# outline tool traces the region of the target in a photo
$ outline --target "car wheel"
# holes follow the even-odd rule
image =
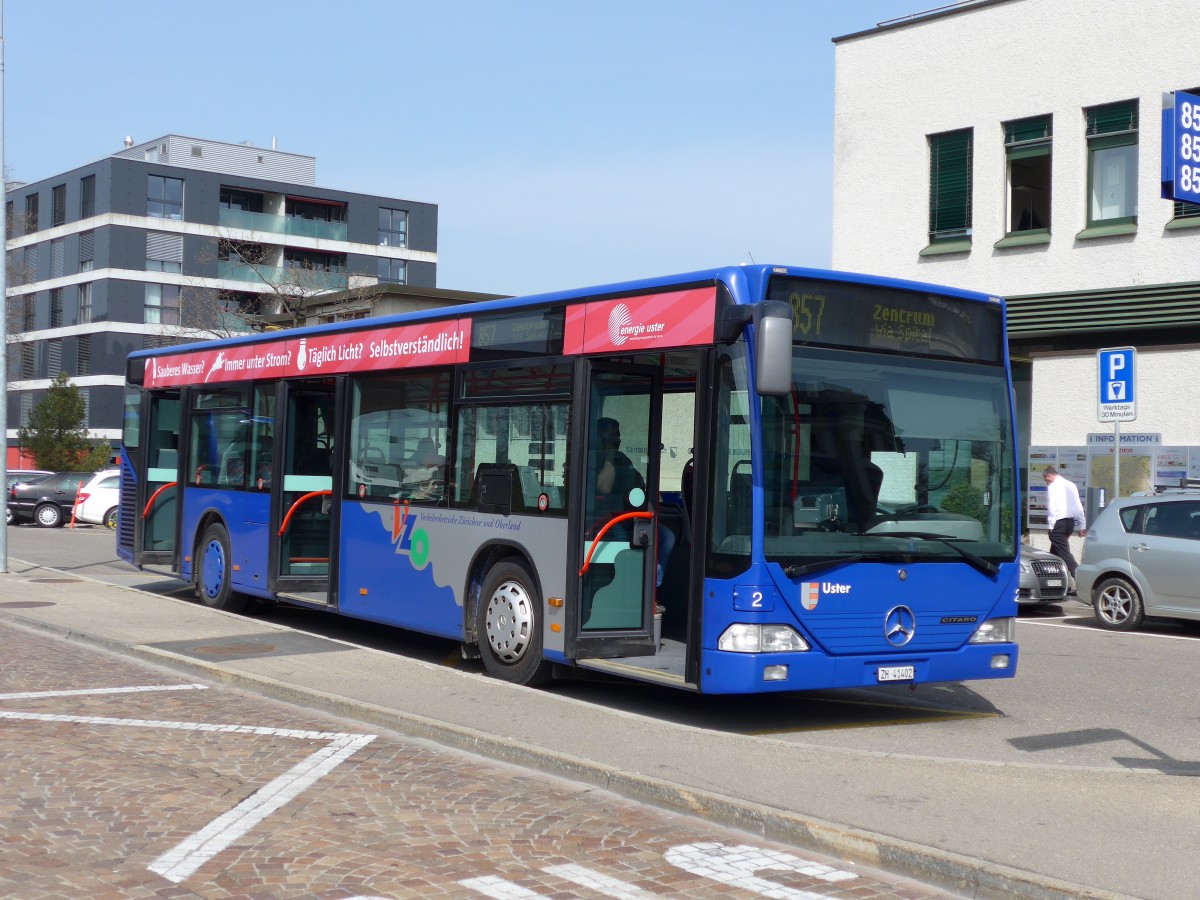
[[[196,554],[197,586],[199,597],[209,607],[237,613],[244,611],[247,599],[245,595],[234,592],[231,581],[232,563],[228,533],[223,524],[215,522],[207,526]]]
[[[39,526],[50,528],[61,527],[64,523],[64,518],[62,510],[58,505],[51,503],[45,503],[38,506],[35,510],[34,515],[34,519]]]
[[[115,507],[106,512],[103,518],[103,524],[110,530],[116,530],[117,526],[118,509]]]
[[[6,525],[12,525],[14,522],[14,516],[11,510],[6,508]]]
[[[1102,580],[1095,590],[1093,603],[1095,619],[1102,628],[1117,631],[1130,631],[1139,627],[1144,619],[1144,604],[1140,593],[1136,586],[1125,578],[1117,577],[1109,577]]]
[[[531,686],[539,686],[550,681],[553,666],[542,659],[542,645],[540,599],[533,579],[524,565],[514,562],[501,562],[489,571],[484,582],[477,615],[477,632],[481,657],[488,672],[505,681]]]

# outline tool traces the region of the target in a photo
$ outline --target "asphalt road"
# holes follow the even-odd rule
[[[1094,624],[1089,606],[1073,603],[1023,611],[1017,634],[1021,648],[1018,678],[983,683],[903,686],[760,697],[708,697],[622,681],[585,680],[557,683],[551,690],[594,704],[687,725],[738,734],[769,735],[779,740],[864,751],[1017,764],[1028,763],[1200,774],[1195,698],[1200,692],[1200,627],[1163,621],[1130,635],[1102,631]],[[9,556],[104,581],[182,597],[191,596],[181,582],[135,571],[115,556],[113,535],[100,528],[51,529],[23,526],[8,528]],[[260,616],[263,620],[428,661],[482,672],[478,661],[461,661],[456,643],[306,609],[276,608]]]

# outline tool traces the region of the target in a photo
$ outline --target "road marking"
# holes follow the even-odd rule
[[[269,816],[375,739],[376,735],[275,728],[271,727],[71,715],[0,711],[0,720],[73,723],[87,725],[105,725],[185,731],[266,736],[329,741],[328,745],[315,752],[288,771],[257,790],[232,809],[218,817],[202,829],[153,861],[148,868],[175,883],[183,881],[208,861]]]
[[[757,872],[765,870],[788,871],[830,882],[837,882],[858,878],[855,874],[835,869],[826,865],[806,861],[785,852],[766,850],[748,845],[729,846],[705,842],[672,847],[664,854],[667,862],[687,872],[760,895],[785,900],[826,900],[825,895],[793,889],[757,876]]]
[[[541,895],[495,876],[486,876],[478,878],[462,880],[457,883],[462,886],[497,900],[527,900],[527,898],[537,898]]]
[[[186,684],[184,685],[166,685],[87,689],[35,692],[0,693],[0,700],[27,699],[74,696],[101,695],[123,694],[145,692],[197,690],[207,690],[208,686],[201,684]]]
[[[607,875],[573,864],[564,865],[545,867],[542,871],[573,883],[581,887],[590,889],[604,896],[625,900],[644,900],[657,896]]]
[[[261,821],[293,799],[360,749],[375,739],[376,735],[356,735],[346,734],[339,737],[257,791],[233,809],[220,816],[199,832],[183,841],[150,864],[149,869],[175,883],[182,882],[205,863],[253,828]]]

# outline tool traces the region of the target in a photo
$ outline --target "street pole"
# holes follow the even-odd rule
[[[0,217],[0,247],[4,264],[0,266],[0,296],[3,300],[3,305],[0,309],[0,437],[3,443],[3,451],[0,455],[0,478],[7,487],[7,458],[8,454],[7,421],[8,392],[7,387],[7,323],[9,306],[7,296],[7,230],[6,217]],[[6,174],[4,170],[4,105],[3,0],[0,0],[0,179],[5,180],[5,196],[7,192]],[[7,525],[0,533],[0,573],[8,573]]]
[[[1115,438],[1114,455],[1114,487],[1112,500],[1119,499],[1120,495],[1119,490],[1120,476],[1119,472],[1120,456],[1120,421],[1114,421],[1114,432]]]

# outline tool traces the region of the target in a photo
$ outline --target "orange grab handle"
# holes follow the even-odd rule
[[[152,507],[159,495],[168,489],[177,486],[178,482],[173,481],[160,486],[151,496],[148,501],[142,514],[143,519],[148,518]]]
[[[608,521],[601,529],[593,540],[582,568],[579,573],[582,577],[588,569],[593,553],[604,535],[616,524],[626,520],[635,519],[654,519],[654,512],[629,512],[617,516]]]
[[[332,495],[332,490],[318,490],[303,495],[294,502],[288,511],[284,518],[278,533],[278,536],[282,537],[286,531],[292,516],[298,507],[308,500],[314,497],[328,495]]]

